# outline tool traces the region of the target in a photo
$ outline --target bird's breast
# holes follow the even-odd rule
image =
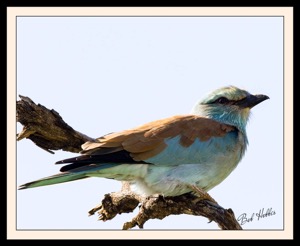
[[[184,147],[180,145],[180,136],[166,140],[167,148],[162,152],[156,156],[145,160],[155,165],[149,165],[146,175],[142,178],[137,180],[134,183],[137,189],[141,189],[141,193],[148,195],[156,193],[164,194],[166,196],[174,196],[183,194],[191,191],[188,184],[196,185],[207,191],[223,181],[235,168],[242,157],[246,147],[246,141],[244,136],[238,130],[227,134],[223,137],[213,137],[206,141],[202,141],[197,139],[188,147]]]

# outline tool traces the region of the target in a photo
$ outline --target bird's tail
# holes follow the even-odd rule
[[[81,165],[79,162],[79,165],[75,163],[76,164],[72,164],[64,166],[60,169],[61,173],[60,173],[47,177],[34,181],[24,184],[18,187],[19,190],[24,189],[31,188],[56,184],[73,181],[91,177],[91,172],[98,172],[101,170],[116,166],[120,165],[119,164],[113,163],[107,163],[93,164],[87,163],[87,165]],[[106,176],[103,174],[99,174],[98,177],[107,177],[110,175]]]
[[[62,172],[64,173],[61,173],[47,177],[21,185],[18,188],[19,190],[24,189],[37,187],[42,186],[50,185],[55,184],[72,181],[81,179],[88,178],[84,173]]]

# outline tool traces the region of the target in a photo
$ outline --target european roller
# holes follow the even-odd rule
[[[253,95],[246,91],[233,86],[228,86],[216,90],[207,95],[204,99],[195,104],[190,114],[173,116],[168,118],[158,120],[124,131],[108,134],[83,144],[80,156],[59,161],[55,164],[65,164],[58,174],[21,185],[18,189],[23,189],[55,184],[93,177],[100,177],[129,182],[132,191],[143,196],[155,195],[160,194],[164,196],[176,196],[191,192],[196,193],[206,192],[222,182],[236,167],[244,155],[248,143],[247,139],[246,128],[250,113],[250,109],[270,97],[263,95]]]

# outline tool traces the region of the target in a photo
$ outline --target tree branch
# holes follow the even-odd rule
[[[152,219],[162,219],[170,215],[186,214],[198,216],[203,216],[209,219],[209,221],[215,221],[222,230],[241,230],[242,228],[236,220],[232,210],[223,208],[216,203],[188,194],[175,197],[151,196],[146,198],[141,197],[130,191],[129,184],[124,181],[121,192],[114,192],[106,194],[100,205],[98,205],[89,211],[89,215],[94,215],[97,211],[99,215],[99,220],[106,221],[114,218],[118,214],[131,212],[140,204],[138,214],[130,221],[123,225],[123,229],[126,230],[137,226],[142,229],[146,221]],[[93,141],[93,139],[75,130],[63,121],[62,117],[54,110],[50,110],[39,104],[35,104],[29,97],[20,96],[21,100],[17,102],[17,121],[23,125],[23,130],[17,136],[17,141],[27,138],[34,142],[39,147],[51,153],[55,150],[61,150],[77,153],[81,151],[81,145],[87,141]]]
[[[63,120],[59,114],[54,109],[50,110],[40,104],[36,105],[30,98],[24,96],[18,95],[22,99],[19,101],[17,101],[17,112],[16,116],[17,118],[17,122],[19,122],[24,126],[22,132],[17,135],[17,140],[20,140],[24,138],[27,138],[33,141],[36,145],[45,150],[51,153],[55,153],[51,150],[61,150],[78,153],[81,149],[81,146],[84,142],[89,141],[93,141],[93,139],[81,133],[76,131],[66,123]]]

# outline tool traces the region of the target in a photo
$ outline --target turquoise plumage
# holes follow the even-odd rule
[[[18,188],[23,189],[66,182],[91,177],[100,177],[129,182],[133,191],[144,196],[159,194],[166,196],[175,196],[190,192],[208,191],[223,181],[236,167],[244,155],[248,143],[246,131],[246,127],[251,108],[269,98],[264,95],[253,95],[246,91],[230,85],[214,91],[194,106],[190,114],[177,116],[148,123],[132,129],[106,135],[95,140],[82,145],[82,155],[57,162],[57,164],[68,164],[61,168],[61,173],[22,185]]]

